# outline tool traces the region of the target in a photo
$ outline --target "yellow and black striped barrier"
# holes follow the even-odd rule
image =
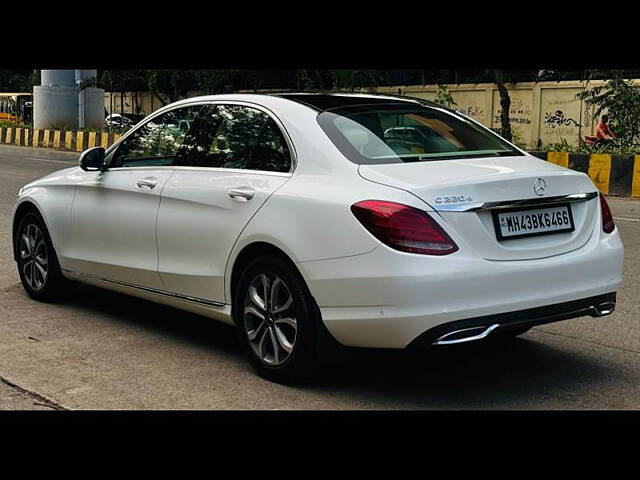
[[[555,164],[588,174],[600,192],[605,194],[622,195],[640,197],[640,155],[594,154],[567,152],[530,152],[537,157]]]
[[[0,127],[0,144],[10,144],[20,146],[51,148],[82,152],[86,149],[97,146],[101,146],[106,149],[119,140],[122,135],[120,134],[105,132],[96,132],[52,130],[29,129],[8,127]]]

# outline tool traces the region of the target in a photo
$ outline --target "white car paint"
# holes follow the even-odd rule
[[[617,229],[608,235],[602,231],[598,198],[572,204],[576,228],[574,232],[511,240],[505,245],[496,240],[489,212],[451,211],[441,203],[443,197],[471,197],[461,205],[534,198],[533,179],[546,178],[549,196],[596,192],[588,176],[546,162],[527,154],[523,156],[359,166],[347,160],[316,122],[317,111],[282,97],[246,94],[199,97],[171,104],[152,115],[185,105],[214,102],[258,106],[278,121],[292,147],[295,168],[289,173],[190,167],[134,167],[87,173],[78,167],[61,170],[23,187],[13,213],[26,201],[36,206],[44,218],[66,277],[168,304],[231,323],[231,274],[236,260],[244,248],[261,241],[281,249],[296,264],[319,307],[326,327],[340,343],[351,346],[403,348],[427,329],[451,321],[561,303],[616,291],[621,283],[623,248]],[[397,202],[428,212],[458,245],[459,251],[442,257],[399,252],[380,242],[357,221],[349,207],[367,198]],[[254,197],[248,201],[228,196],[231,189],[250,190]],[[138,181],[157,181],[156,189],[139,188]],[[131,130],[106,153],[111,152],[131,134]]]

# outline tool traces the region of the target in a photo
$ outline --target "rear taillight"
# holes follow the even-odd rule
[[[355,216],[369,232],[382,242],[394,249],[410,253],[437,255],[446,255],[457,251],[458,247],[442,228],[424,211],[405,205],[393,202],[374,200],[365,200],[351,206],[351,210]]]
[[[603,231],[606,233],[610,233],[614,230],[615,226],[612,214],[610,209],[607,203],[605,196],[601,194],[599,194],[601,210]]]

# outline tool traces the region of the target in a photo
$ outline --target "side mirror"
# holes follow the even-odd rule
[[[105,159],[105,149],[102,147],[95,147],[84,151],[81,155],[79,160],[80,166],[83,170],[88,171],[93,171],[97,170],[102,171],[106,170],[104,163]]]

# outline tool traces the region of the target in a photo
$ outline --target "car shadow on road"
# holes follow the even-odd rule
[[[242,353],[233,327],[211,319],[167,306],[142,299],[88,285],[78,285],[75,289],[75,294],[69,299],[64,302],[79,307],[100,315],[108,315],[109,319],[155,332],[159,332],[175,340],[189,343],[204,349],[214,349],[221,353],[233,355],[242,360]]]
[[[308,388],[338,392],[342,394],[363,397],[375,403],[379,402],[389,408],[445,408],[466,409],[489,408],[548,408],[549,402],[566,405],[560,408],[580,408],[581,396],[601,383],[610,381],[615,372],[607,365],[595,358],[568,348],[553,346],[531,339],[532,333],[519,338],[502,341],[489,341],[417,351],[360,351],[350,355],[350,361],[322,373]]]
[[[555,402],[580,408],[580,397],[600,383],[611,381],[616,372],[606,363],[574,349],[554,346],[533,339],[534,334],[525,334],[523,338],[500,342],[486,342],[416,351],[395,351],[352,349],[339,364],[325,366],[314,378],[291,386],[291,388],[340,398],[357,399],[373,408],[441,408],[466,409],[489,408],[541,408],[540,403],[553,398]],[[236,359],[243,369],[250,369],[242,353],[233,328],[207,318],[144,300],[82,284],[69,303],[100,315],[108,315],[110,321],[116,321],[161,333],[169,338]]]

